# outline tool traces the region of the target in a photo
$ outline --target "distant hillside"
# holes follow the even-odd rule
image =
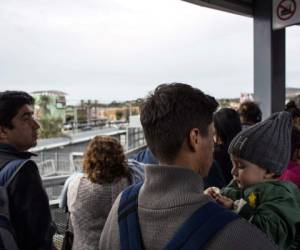
[[[298,95],[300,95],[300,88],[288,87],[286,89],[286,98],[289,99],[296,97]]]

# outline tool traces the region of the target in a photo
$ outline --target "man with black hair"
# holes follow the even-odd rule
[[[141,249],[157,250],[162,249],[211,249],[216,250],[277,249],[275,245],[268,240],[266,236],[253,226],[233,213],[225,211],[213,202],[211,198],[203,193],[203,179],[208,173],[213,161],[213,144],[214,129],[212,121],[212,116],[218,105],[214,98],[205,94],[198,89],[186,84],[176,83],[159,85],[146,100],[141,112],[141,121],[148,146],[159,161],[158,165],[150,165],[145,167],[145,180],[143,184],[132,186],[125,190],[116,200],[112,208],[103,230],[99,244],[99,250],[109,250],[126,249],[130,250]]]
[[[52,237],[54,233],[47,194],[43,188],[41,179],[36,164],[32,161],[26,161],[10,184],[7,189],[8,193],[10,220],[17,245],[20,250],[48,250],[53,249]],[[6,91],[0,93],[0,171],[3,171],[9,162],[18,159],[30,159],[34,154],[26,151],[36,145],[40,126],[33,116],[33,109],[34,101],[33,97],[26,93],[21,91]]]
[[[238,113],[239,113],[242,126],[242,130],[259,122],[262,120],[262,114],[261,110],[258,105],[258,104],[252,101],[246,101],[242,103],[241,103],[238,109]]]
[[[299,95],[295,100],[291,100],[287,103],[286,103],[285,107],[285,111],[289,112],[292,116],[294,126],[299,130],[300,130],[300,116],[299,99]]]

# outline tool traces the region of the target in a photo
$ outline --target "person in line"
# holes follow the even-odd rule
[[[241,103],[238,109],[238,113],[239,113],[242,126],[242,129],[245,129],[261,121],[262,119],[262,114],[261,110],[258,105],[258,104],[252,101],[246,101],[242,103]]]
[[[241,130],[241,124],[240,120],[239,115],[234,109],[228,108],[224,108],[219,110],[214,114],[213,119],[215,131],[215,139],[214,154],[214,158],[221,167],[223,175],[225,179],[225,185],[229,184],[232,179],[231,171],[232,169],[232,164],[228,152],[228,148],[232,140]]]
[[[70,219],[74,235],[73,250],[92,250],[97,249],[102,230],[112,205],[119,193],[126,187],[133,183],[143,181],[143,174],[132,176],[129,171],[123,149],[119,141],[113,137],[103,136],[95,136],[88,145],[84,155],[83,168],[83,175],[75,175],[69,184],[67,194],[67,203],[70,214]]]
[[[288,102],[285,107],[285,111],[289,112],[292,115],[293,121],[294,126],[299,130],[300,130],[300,109],[298,105],[297,105],[295,100],[292,100]],[[299,102],[298,103],[299,105]]]
[[[283,172],[280,178],[280,180],[285,181],[291,181],[295,184],[300,188],[300,130],[299,130],[294,126],[292,130],[291,143],[291,151],[290,160],[287,167]]]
[[[138,153],[131,156],[130,155],[130,159],[133,159],[139,162],[141,162],[145,164],[158,164],[158,161],[153,154],[149,148],[150,147],[147,147],[138,152]]]
[[[34,101],[33,97],[26,93],[21,91],[5,91],[0,93],[0,171],[4,171],[5,166],[13,160],[28,160],[21,168],[8,187],[8,193],[10,220],[14,233],[16,242],[20,250],[48,250],[53,249],[53,245],[52,241],[55,229],[51,216],[48,197],[43,187],[42,182],[37,166],[34,161],[28,159],[35,155],[27,151],[36,145],[38,136],[39,123],[35,120],[33,111]]]
[[[207,176],[203,179],[204,183],[204,188],[207,188],[213,186],[220,188],[221,188],[227,185],[229,183],[226,183],[220,164],[214,160]],[[153,155],[148,146],[147,147],[141,150],[141,151],[134,155],[130,156],[129,162],[135,160],[139,163],[145,164],[158,165],[158,159]]]
[[[130,175],[130,179],[132,184],[138,183],[142,181],[144,181],[144,168],[145,164],[134,159],[129,158],[128,160],[127,158],[127,167]],[[76,177],[78,178],[84,176],[84,174],[82,168],[80,170],[76,171],[67,178],[65,182],[59,197],[59,208],[63,209],[64,211],[68,212],[67,201],[67,197],[68,189],[69,185],[74,178]]]
[[[147,144],[154,155],[159,161],[159,165],[145,165],[145,180],[142,186],[133,185],[119,195],[113,206],[103,229],[99,244],[99,250],[119,250],[123,244],[132,243],[129,248],[121,248],[134,250],[138,244],[143,249],[160,250],[170,246],[166,249],[175,249],[172,244],[180,244],[183,238],[181,232],[192,230],[190,223],[197,221],[197,226],[201,226],[200,232],[206,233],[210,230],[210,237],[202,243],[204,245],[203,249],[224,250],[267,249],[276,249],[275,245],[258,229],[246,221],[237,217],[213,233],[210,228],[221,221],[224,215],[217,213],[215,209],[222,209],[211,198],[203,194],[203,179],[208,173],[213,161],[213,142],[214,130],[212,118],[218,104],[214,98],[205,94],[198,89],[184,83],[174,83],[159,85],[153,93],[148,96],[141,111],[141,123],[143,127]],[[134,202],[134,206],[123,212],[119,205],[125,195],[133,189],[138,190],[140,186],[140,192],[127,202]],[[200,223],[204,220],[192,220],[195,211],[203,219],[209,219],[221,218],[215,223]],[[203,239],[204,235],[192,238],[197,242],[187,240],[185,243],[191,244],[192,248],[200,247],[198,240]],[[128,230],[123,230],[124,220],[130,223],[135,220],[136,224]],[[127,237],[136,237],[140,232],[140,237],[134,238],[129,241]],[[225,214],[232,216],[231,212]],[[205,216],[210,212],[210,216]],[[214,207],[213,211],[209,208]]]
[[[284,111],[276,113],[264,121],[253,126],[239,133],[232,141],[230,145],[229,150],[233,164],[232,173],[236,184],[223,189],[220,194],[213,189],[207,190],[219,203],[232,210],[255,225],[266,234],[278,245],[279,249],[299,249],[300,209],[300,196],[299,189],[291,182],[283,182],[278,179],[283,171],[286,167],[290,157],[292,121],[290,114]]]

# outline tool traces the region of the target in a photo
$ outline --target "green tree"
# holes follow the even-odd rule
[[[41,119],[40,118],[39,122],[41,126],[40,134],[40,138],[48,138],[57,137],[61,135],[61,133],[63,125],[63,120],[60,118],[49,118],[45,117]]]
[[[118,102],[114,100],[115,101],[113,101],[107,105],[109,106],[107,107],[120,107],[124,104],[122,102]]]
[[[40,107],[42,116],[45,117],[49,115],[50,113],[50,109],[48,107],[49,103],[50,105],[50,100],[49,96],[45,95],[41,95],[38,103],[39,107]]]
[[[123,116],[123,112],[119,110],[117,110],[115,114],[116,116],[116,120],[120,120]]]

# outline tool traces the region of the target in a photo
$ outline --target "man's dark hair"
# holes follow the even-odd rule
[[[233,109],[229,108],[223,108],[214,113],[213,119],[216,135],[221,139],[222,143],[225,146],[226,152],[232,140],[241,130],[242,129],[240,119],[238,112]]]
[[[290,159],[292,160],[294,154],[296,150],[300,148],[300,131],[295,127],[292,128],[291,141],[291,154]]]
[[[262,119],[262,113],[257,103],[251,101],[248,101],[241,103],[238,109],[238,112],[240,116],[243,120],[243,123],[246,123],[251,125],[260,122]]]
[[[297,106],[295,101],[293,100],[289,101],[285,106],[285,111],[289,112],[292,116],[293,119],[299,117],[300,117],[300,110]]]
[[[217,108],[218,104],[214,98],[205,94],[198,89],[186,84],[180,83],[173,83],[169,84],[163,84],[158,86],[153,93],[148,96],[141,110],[141,121],[144,131],[147,143],[150,149],[159,160],[173,160],[179,151],[184,141],[189,134],[191,129],[198,128],[202,136],[206,136],[208,133],[208,126],[211,125],[213,113]]]
[[[22,106],[26,104],[30,105],[34,105],[34,98],[27,93],[22,91],[3,91],[5,92],[0,92],[0,126],[2,126],[11,129],[13,128],[12,121],[12,120],[17,114]]]

